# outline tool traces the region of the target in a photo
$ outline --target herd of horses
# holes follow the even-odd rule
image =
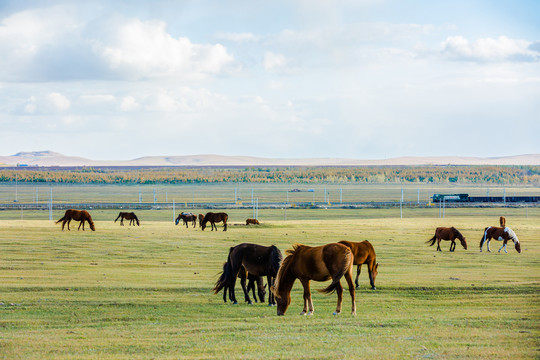
[[[502,250],[507,254],[507,243],[511,240],[514,244],[515,248],[518,253],[521,253],[521,245],[517,236],[513,230],[506,226],[506,218],[502,215],[499,219],[500,227],[494,227],[490,226],[485,228],[480,243],[480,252],[482,252],[483,245],[485,242],[489,253],[491,251],[489,245],[492,239],[504,242],[498,252]],[[450,249],[451,253],[455,250],[456,244],[455,240],[458,239],[465,250],[467,249],[467,244],[466,239],[456,227],[438,227],[435,232],[435,235],[429,240],[425,242],[432,246],[437,242],[437,251],[441,251],[440,244],[441,240],[451,241]]]
[[[339,281],[344,277],[351,297],[351,314],[356,315],[355,289],[359,287],[358,281],[362,265],[367,265],[371,289],[376,290],[375,282],[378,272],[378,265],[374,248],[369,240],[359,242],[342,241],[314,247],[301,244],[294,244],[292,249],[287,250],[285,259],[276,245],[266,246],[249,243],[243,243],[230,248],[226,261],[223,265],[223,269],[213,289],[215,295],[223,289],[223,300],[227,303],[227,297],[234,304],[238,303],[235,292],[236,281],[239,277],[245,300],[249,305],[253,303],[250,296],[252,291],[254,301],[263,303],[266,295],[266,285],[270,290],[268,297],[268,306],[277,306],[277,315],[284,315],[291,302],[290,294],[294,283],[298,278],[304,289],[304,305],[301,315],[312,315],[314,311],[310,287],[311,280],[321,282],[331,280],[330,285],[318,291],[326,294],[336,292],[338,301],[334,315],[341,313],[343,298],[343,287]],[[521,246],[518,238],[514,231],[506,226],[506,218],[500,216],[500,227],[486,227],[480,242],[480,252],[485,242],[489,253],[491,239],[503,241],[503,246],[498,250],[506,252],[507,241],[513,240],[517,253],[521,253]],[[191,223],[195,228],[197,220],[202,231],[209,221],[213,230],[217,230],[216,223],[223,222],[223,231],[227,230],[228,214],[211,212],[204,214],[180,213],[174,222],[177,226],[181,219],[186,227]],[[450,252],[455,251],[456,240],[459,240],[464,249],[468,249],[466,239],[456,227],[438,227],[433,237],[426,242],[432,247],[437,242],[437,251],[441,251],[440,244],[442,240],[451,241]],[[84,223],[88,222],[91,230],[95,231],[94,221],[86,210],[69,209],[56,223],[62,222],[62,231],[67,223],[68,231],[71,220],[79,221],[84,231]],[[122,226],[124,219],[130,220],[129,225],[140,224],[135,213],[120,212],[115,222],[119,219]],[[260,223],[255,219],[246,219],[246,225]],[[353,283],[353,266],[357,264],[357,273]],[[267,284],[262,280],[267,277]]]

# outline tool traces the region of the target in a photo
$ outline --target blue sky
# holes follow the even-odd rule
[[[0,1],[0,155],[10,155],[20,151],[48,150],[95,159],[130,159],[147,155],[222,154],[289,158],[304,157],[339,157],[365,159],[427,155],[494,156],[540,153],[540,1],[404,1],[400,0],[316,1],[53,1]]]

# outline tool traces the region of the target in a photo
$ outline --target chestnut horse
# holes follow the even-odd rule
[[[260,222],[256,219],[255,219],[250,218],[246,219],[246,225],[254,224],[255,225],[260,225]]]
[[[510,239],[514,242],[515,248],[518,253],[521,253],[521,248],[519,240],[517,236],[513,230],[508,227],[486,227],[482,238],[480,244],[480,252],[482,252],[482,246],[487,239],[487,249],[489,253],[490,251],[489,243],[492,238],[498,241],[503,241],[503,245],[498,252],[500,252],[503,248],[505,253],[507,253],[506,246],[507,248],[507,243]]]
[[[235,293],[235,286],[237,277],[243,265],[246,271],[255,276],[266,276],[270,287],[273,281],[276,276],[282,259],[282,255],[278,248],[273,245],[269,247],[255,244],[243,243],[229,249],[229,253],[228,258],[221,275],[214,287],[213,291],[216,295],[221,289],[225,288],[229,290],[229,297],[234,304],[237,304]],[[245,289],[245,280],[242,285],[247,303],[252,303],[246,288]],[[268,298],[270,306],[275,304],[274,298],[271,293]]]
[[[357,274],[355,280],[356,289],[359,285],[358,280],[361,272],[361,268],[362,264],[367,264],[368,268],[369,277],[372,290],[376,290],[375,284],[375,280],[378,273],[378,264],[376,261],[376,255],[373,247],[369,241],[366,240],[362,242],[356,242],[342,241],[338,242],[347,246],[352,250],[354,257],[353,265],[357,265]]]
[[[92,231],[95,231],[94,223],[90,215],[86,210],[81,210],[69,209],[65,211],[65,215],[60,219],[56,223],[62,222],[62,232],[66,223],[69,231],[71,227],[69,227],[71,220],[80,221],[79,225],[78,230],[80,229],[82,224],[82,229],[84,232],[84,222],[87,221]]]
[[[204,215],[202,214],[198,214],[198,219],[199,227],[203,226],[202,225],[202,222],[204,218]]]
[[[466,251],[467,247],[466,238],[462,236],[462,234],[454,227],[446,228],[448,227],[438,227],[435,232],[435,235],[429,240],[425,242],[429,244],[429,246],[433,246],[436,241],[437,243],[437,251],[441,251],[440,244],[441,240],[447,240],[452,242],[450,246],[450,251],[452,252],[455,250],[456,244],[455,242],[456,238],[460,240],[462,246]]]
[[[120,212],[118,216],[115,220],[114,222],[115,222],[120,218],[121,218],[120,225],[123,226],[124,226],[123,220],[125,219],[130,220],[129,225],[135,225],[136,222],[137,226],[140,226],[139,220],[138,219],[134,212]]]
[[[222,222],[224,223],[224,227],[223,231],[227,231],[227,225],[228,215],[225,213],[218,213],[208,212],[204,217],[201,224],[201,230],[205,231],[204,230],[206,227],[207,222],[210,222],[212,230],[213,231],[215,227],[216,232],[218,227],[214,224],[216,223]]]
[[[178,225],[179,222],[182,218],[183,222],[187,229],[189,227],[188,224],[190,222],[192,223],[193,227],[196,227],[196,224],[197,216],[191,213],[183,213],[179,214],[175,221],[175,225]]]
[[[500,220],[500,227],[504,228],[505,226],[506,228],[506,218],[503,216],[501,216],[499,220]]]
[[[283,261],[271,290],[277,298],[277,315],[284,315],[291,301],[290,292],[297,277],[301,282],[304,289],[304,306],[301,315],[312,315],[314,311],[310,289],[310,280],[321,281],[332,280],[331,284],[319,292],[328,293],[336,291],[338,299],[334,316],[341,312],[343,296],[343,288],[339,281],[343,276],[347,281],[352,302],[352,315],[356,315],[355,288],[352,279],[353,263],[354,257],[350,248],[340,243],[334,243],[316,247],[311,247],[295,243],[292,250],[287,250],[288,255]]]
[[[238,276],[241,280],[242,287],[245,288],[246,274],[248,282],[246,290],[248,294],[252,291],[255,302],[257,302],[257,294],[260,302],[264,304],[266,292],[266,286],[263,281],[263,277],[253,275],[247,272],[243,266],[240,269]],[[224,287],[223,298],[224,302],[227,303],[227,293],[228,287]],[[229,291],[229,298],[233,303],[230,290]],[[224,272],[227,263],[223,263],[223,268]],[[245,293],[245,301],[248,302],[248,298]],[[255,284],[257,284],[257,293],[256,295],[255,288]]]

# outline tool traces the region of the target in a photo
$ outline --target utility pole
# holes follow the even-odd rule
[[[50,192],[49,209],[49,220],[52,221],[52,200],[53,202],[52,197],[52,187],[51,185]]]
[[[173,223],[175,220],[175,201],[173,198]]]
[[[400,217],[402,220],[403,216],[402,212],[403,196],[403,186],[401,189],[400,209]]]

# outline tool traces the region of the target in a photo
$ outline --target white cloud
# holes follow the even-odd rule
[[[134,97],[130,96],[127,96],[122,98],[120,105],[120,109],[123,111],[134,111],[139,109],[140,105]]]
[[[284,69],[287,65],[287,61],[284,55],[280,54],[276,54],[271,52],[267,52],[264,54],[263,63],[264,69],[268,71],[278,71]]]
[[[215,36],[219,39],[233,42],[242,43],[251,42],[255,42],[260,40],[260,37],[248,32],[244,32],[240,33],[219,33]]]
[[[53,110],[60,111],[64,111],[70,108],[71,103],[66,97],[59,93],[54,92],[54,93],[47,94],[46,99],[51,106],[52,106]]]
[[[471,42],[467,39],[461,36],[450,36],[441,44],[442,50],[442,54],[447,58],[453,60],[478,61],[483,62],[534,62],[540,60],[540,52],[531,49],[531,42],[524,40],[512,39],[505,36],[501,36],[497,38],[484,38]]]
[[[173,38],[166,30],[166,23],[162,21],[144,21],[133,19],[124,23],[116,29],[110,40],[106,39],[94,42],[94,50],[99,53],[111,69],[132,79],[138,79],[173,76],[193,79],[203,78],[209,75],[224,72],[234,59],[221,44],[209,45],[194,44],[186,37]]]

